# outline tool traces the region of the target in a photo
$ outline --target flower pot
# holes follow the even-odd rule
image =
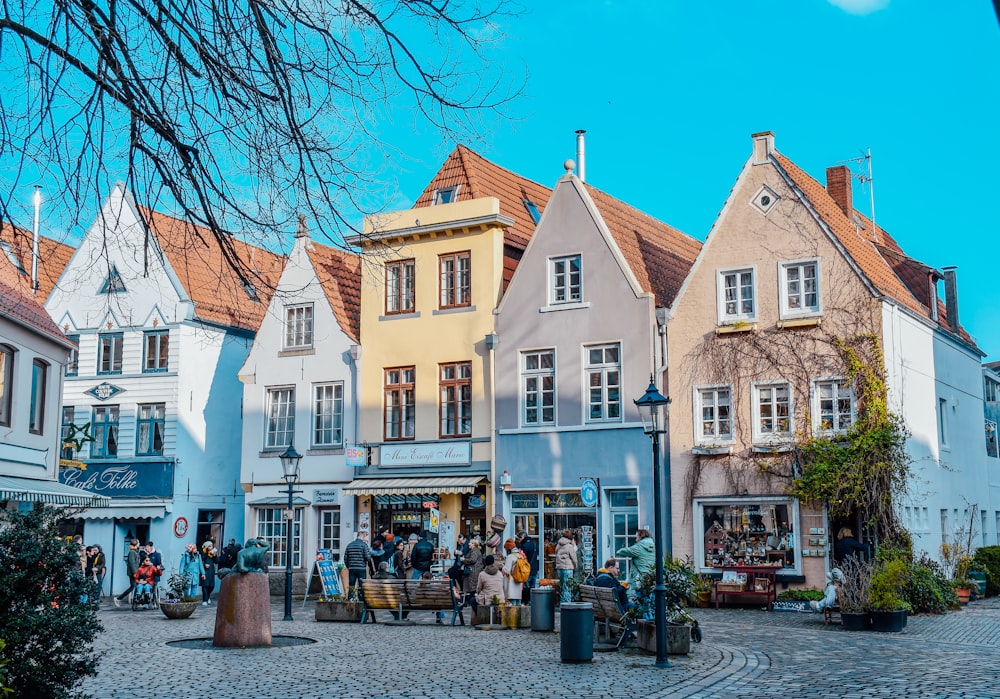
[[[711,601],[711,589],[707,589],[703,590],[697,590],[694,594],[696,605],[700,608],[709,608]]]
[[[667,624],[666,628],[667,642],[667,653],[674,655],[690,653],[691,631],[687,625],[677,625]],[[637,646],[645,651],[656,654],[656,640],[655,623],[650,620],[637,620]]]
[[[865,612],[842,612],[840,613],[843,630],[854,631],[864,630],[868,629],[871,621],[869,613]]]
[[[512,629],[520,628],[520,618],[522,607],[520,606],[509,605],[501,608],[501,624]]]
[[[363,605],[361,602],[337,600],[316,602],[315,615],[315,621],[344,622],[360,622],[361,618]]]
[[[191,616],[198,606],[198,602],[171,602],[161,601],[160,608],[164,615],[169,619],[183,619]]]
[[[906,625],[907,621],[907,613],[904,609],[890,612],[875,611],[871,611],[872,630],[882,632],[901,632]]]
[[[959,601],[962,604],[968,604],[971,598],[971,594],[972,592],[971,588],[966,588],[963,587],[959,588],[954,588]]]

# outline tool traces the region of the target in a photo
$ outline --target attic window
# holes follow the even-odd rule
[[[771,189],[764,184],[757,192],[751,201],[752,205],[765,215],[775,206],[779,198],[777,194]]]
[[[112,265],[111,269],[99,292],[103,294],[120,293],[126,292],[126,287],[115,265]]]
[[[523,197],[522,202],[535,224],[538,224],[541,216],[537,205],[532,201]]]
[[[0,247],[6,254],[12,264],[20,274],[25,274],[27,273],[20,260],[14,252],[11,246],[6,241],[0,241]]]
[[[459,187],[457,186],[437,189],[434,192],[433,203],[434,205],[451,203],[456,200]]]

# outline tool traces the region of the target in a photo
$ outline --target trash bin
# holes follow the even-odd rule
[[[561,659],[564,663],[592,662],[593,657],[594,625],[593,604],[588,602],[562,603],[560,610],[560,637]]]
[[[976,581],[978,586],[978,593],[979,597],[986,597],[987,579],[986,573],[982,571],[970,571],[968,574],[969,578]]]
[[[554,609],[555,599],[555,592],[553,588],[533,588],[531,598],[531,631],[545,631],[549,632],[554,631],[555,619],[555,613]]]

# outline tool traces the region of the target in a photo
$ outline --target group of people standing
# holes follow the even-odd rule
[[[137,539],[131,539],[125,561],[129,587],[111,599],[117,608],[132,595],[144,596],[153,593],[163,576],[164,570],[162,554],[155,547],[153,542],[149,541],[144,545]],[[219,554],[212,539],[207,539],[199,549],[195,544],[187,544],[178,567],[179,573],[187,578],[187,587],[184,594],[186,598],[196,599],[200,588],[203,605],[209,605],[216,583]],[[92,568],[102,581],[107,567],[99,547],[88,547],[87,566]],[[228,548],[234,547],[233,560],[240,547],[232,539]],[[93,563],[90,563],[90,549],[97,549]]]
[[[200,587],[203,607],[211,604],[211,595],[215,588],[220,554],[212,539],[208,539],[202,545],[200,550],[195,544],[187,544],[180,560],[179,569],[180,574],[186,577],[188,584],[184,597],[196,599]],[[231,540],[230,546],[235,545],[235,540]]]

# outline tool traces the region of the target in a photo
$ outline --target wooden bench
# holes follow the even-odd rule
[[[718,609],[721,602],[734,596],[738,597],[745,596],[762,596],[766,599],[767,610],[771,612],[776,596],[776,575],[777,569],[773,567],[759,567],[739,566],[728,570],[735,570],[737,575],[746,574],[746,583],[744,589],[736,589],[720,580],[714,583],[715,593],[715,605]]]
[[[593,585],[579,585],[579,597],[581,602],[587,602],[592,603],[595,623],[599,629],[603,624],[604,630],[604,638],[609,641],[611,637],[611,628],[615,627],[618,637],[616,645],[618,648],[627,636],[633,619],[628,613],[623,613],[616,598],[616,591],[612,588]]]
[[[364,606],[361,617],[362,625],[369,619],[373,622],[377,622],[374,610],[393,610],[397,622],[402,623],[404,612],[419,610],[441,611],[452,610],[451,625],[455,625],[456,619],[465,624],[461,608],[452,593],[452,581],[448,578],[437,578],[429,580],[373,579],[361,580],[361,595]]]

